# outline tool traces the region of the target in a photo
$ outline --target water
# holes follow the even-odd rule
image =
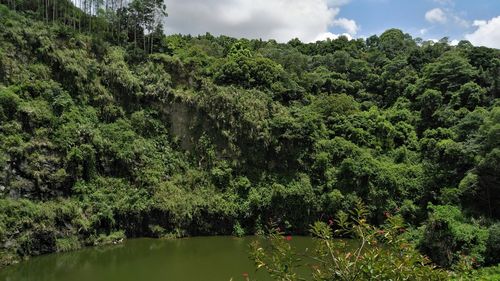
[[[172,240],[150,239],[137,239],[127,240],[123,244],[115,246],[95,248],[88,248],[74,252],[53,254],[37,257],[6,268],[0,271],[0,280],[5,281],[148,281],[204,281],[245,280],[242,273],[248,273],[252,280],[266,281],[271,280],[264,271],[256,273],[254,265],[248,255],[250,242],[257,238],[251,237],[242,238],[228,237],[196,237],[191,238]],[[291,244],[300,250],[312,247],[312,239],[307,237],[293,237]]]

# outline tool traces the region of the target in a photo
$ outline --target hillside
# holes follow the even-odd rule
[[[123,237],[237,234],[260,232],[271,222],[294,234],[304,234],[315,220],[329,220],[339,211],[350,211],[360,198],[367,204],[372,224],[382,224],[386,212],[403,216],[410,227],[409,234],[422,251],[440,266],[452,266],[463,255],[474,257],[478,265],[496,264],[499,260],[500,177],[500,50],[473,46],[465,40],[452,47],[444,40],[436,43],[419,41],[397,29],[391,29],[378,36],[350,41],[345,38],[309,43],[293,40],[285,44],[269,41],[215,37],[209,34],[197,37],[176,35],[143,37],[123,43],[106,33],[79,28],[71,21],[45,21],[29,12],[17,12],[0,4],[0,264],[7,264],[24,257],[112,242]]]

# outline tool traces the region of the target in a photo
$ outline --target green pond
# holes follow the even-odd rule
[[[142,281],[205,281],[244,280],[243,273],[248,273],[252,280],[271,280],[264,272],[255,272],[254,263],[248,258],[249,244],[255,237],[236,238],[232,237],[195,237],[191,238],[173,240],[151,239],[130,239],[119,245],[106,247],[90,248],[72,252],[52,254],[33,258],[15,265],[0,270],[0,280],[5,281]],[[294,237],[290,243],[300,251],[311,248],[313,244],[312,239],[307,237]]]

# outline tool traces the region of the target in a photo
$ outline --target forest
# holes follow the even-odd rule
[[[284,43],[217,36],[163,35],[163,21],[168,9],[160,0],[115,1],[0,0],[0,268],[26,257],[112,243],[126,237],[177,237],[207,235],[250,235],[264,232],[271,224],[291,235],[305,235],[316,221],[329,221],[356,208],[361,200],[366,205],[366,222],[381,227],[389,216],[404,219],[406,239],[440,268],[454,270],[464,263],[475,269],[500,264],[500,50],[474,46],[466,40],[453,47],[445,37],[438,42],[424,41],[395,28],[365,39],[335,38],[308,44],[296,39]]]

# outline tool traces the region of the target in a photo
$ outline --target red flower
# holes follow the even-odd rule
[[[291,241],[292,240],[292,236],[289,235],[284,238],[288,241]]]

